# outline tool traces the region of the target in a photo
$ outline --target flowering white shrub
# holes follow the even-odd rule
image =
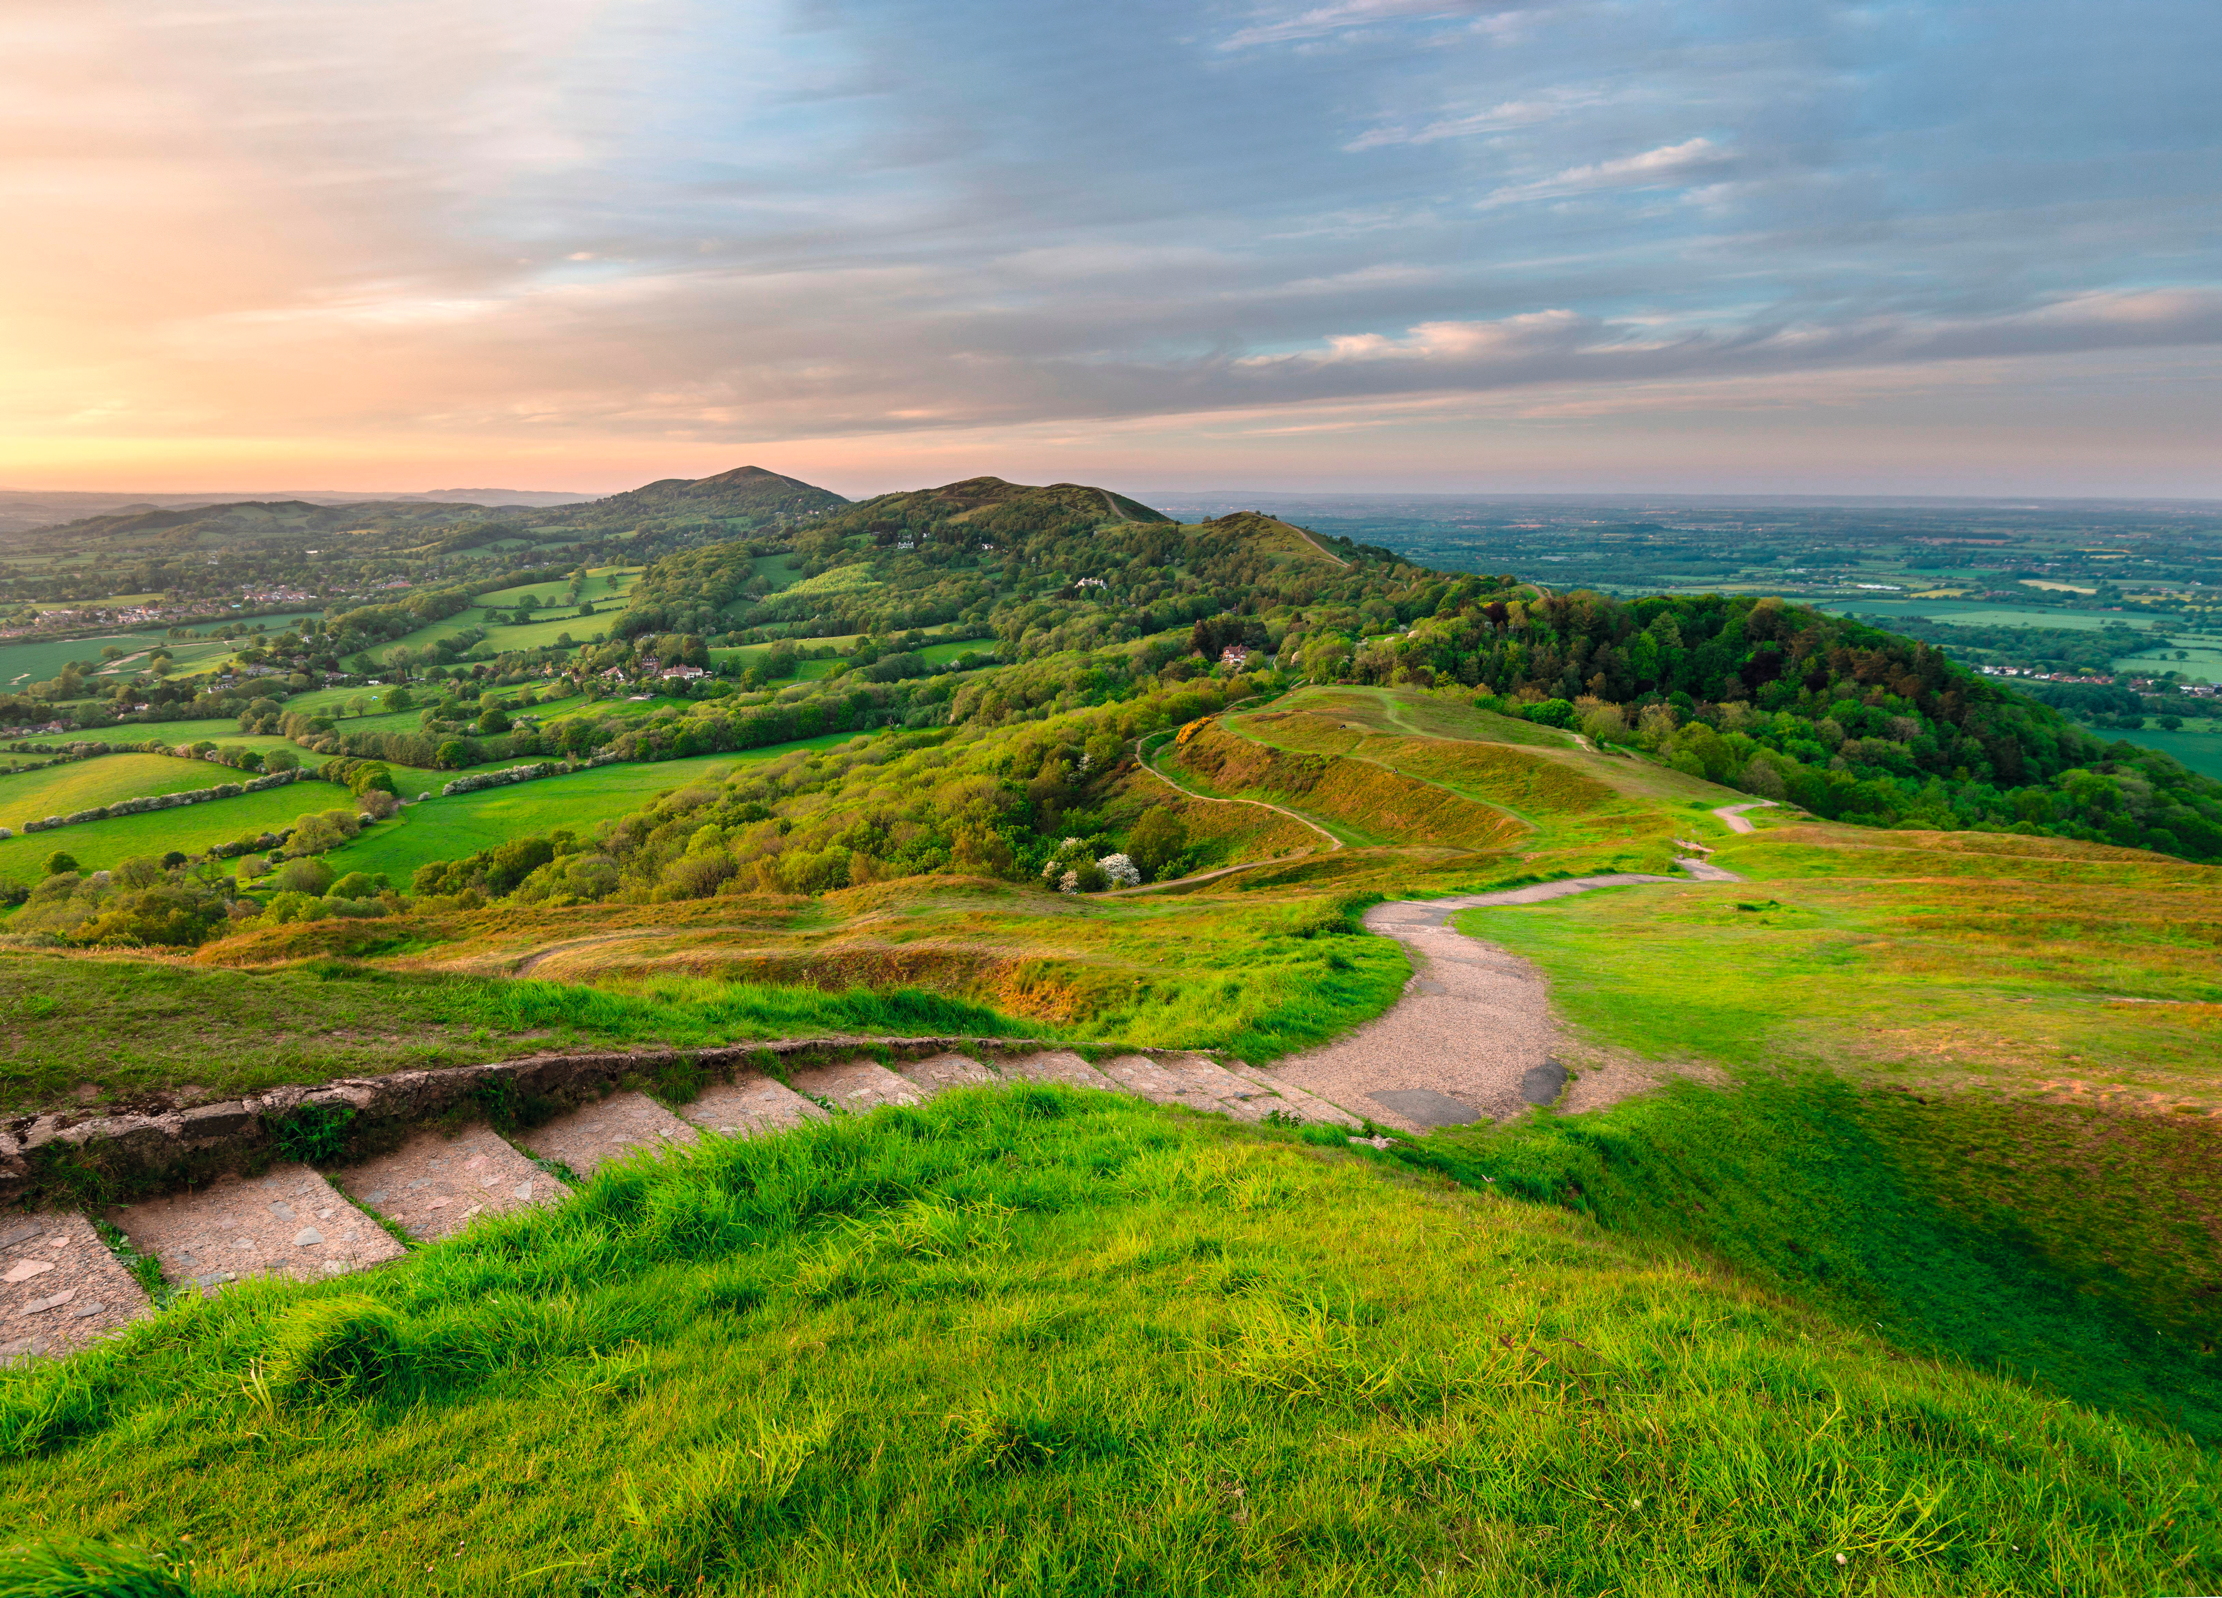
[[[1066,894],[1077,893],[1079,886],[1079,879],[1076,871],[1066,870],[1058,881],[1058,891]],[[1051,868],[1054,869],[1054,861]]]
[[[1137,887],[1141,881],[1141,872],[1129,856],[1123,853],[1117,853],[1101,858],[1096,864],[1114,887]]]

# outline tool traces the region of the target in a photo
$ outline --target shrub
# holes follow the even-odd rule
[[[44,874],[49,878],[79,871],[80,867],[79,862],[66,851],[58,850],[49,855],[44,864]]]
[[[381,890],[381,882],[367,873],[356,871],[342,876],[326,890],[325,897],[356,900],[374,898]]]
[[[335,880],[335,872],[322,861],[311,858],[290,860],[276,874],[273,885],[282,891],[321,896],[331,888]]]

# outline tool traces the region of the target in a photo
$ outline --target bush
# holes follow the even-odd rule
[[[44,863],[44,875],[49,878],[79,871],[80,866],[76,858],[65,851],[57,850],[50,854]]]
[[[275,887],[284,892],[291,892],[321,897],[332,887],[336,875],[330,867],[321,861],[311,858],[290,860],[276,874],[273,880]]]
[[[357,900],[374,898],[382,889],[382,882],[367,873],[356,871],[342,876],[325,891],[325,897]]]
[[[1552,698],[1530,705],[1525,712],[1526,719],[1537,724],[1563,729],[1569,728],[1574,724],[1576,712],[1572,703],[1562,698]]]

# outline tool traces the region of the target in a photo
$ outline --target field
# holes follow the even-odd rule
[[[2104,735],[2162,751],[2172,756],[2189,769],[2222,780],[2222,728],[2210,721],[2206,726],[2217,730],[2192,731],[2190,725],[2178,732],[2150,726],[2134,731],[2111,729]]]
[[[2222,1474],[2212,1453],[2154,1423],[2083,1407],[1967,1366],[1912,1357],[1691,1254],[1489,1192],[1397,1178],[1348,1151],[1064,1089],[987,1090],[602,1172],[561,1208],[496,1218],[372,1275],[311,1286],[260,1282],[188,1302],[70,1364],[0,1374],[0,1496],[19,1535],[93,1534],[190,1565],[203,1593],[809,1593],[890,1590],[918,1593],[1468,1594],[1658,1592],[2102,1595],[2213,1590],[2222,1580]]]
[[[398,817],[324,857],[335,870],[385,873],[401,884],[425,861],[470,855],[515,837],[567,828],[586,838],[598,822],[641,807],[658,793],[722,774],[747,761],[767,759],[800,748],[820,748],[847,741],[854,734],[842,733],[758,750],[653,763],[625,763],[448,797],[438,797],[406,807]]]
[[[53,678],[69,661],[99,661],[102,647],[113,644],[130,655],[163,647],[181,666],[204,666],[235,653],[240,644],[212,639],[169,640],[164,626],[127,632],[91,637],[0,642],[0,688]],[[248,628],[260,627],[275,635],[293,622],[322,612],[304,612],[243,619]],[[214,621],[196,625],[195,631],[205,632],[224,624]]]
[[[56,850],[67,851],[86,872],[112,868],[125,859],[174,851],[195,855],[219,844],[291,826],[300,815],[353,803],[340,787],[311,781],[170,810],[117,817],[0,841],[0,879],[34,886],[44,878],[43,862]],[[209,764],[198,769],[219,774],[194,786],[211,786],[239,775]]]
[[[1917,1093],[1985,1089],[2222,1114],[2222,1083],[2213,1066],[2222,1044],[2222,991],[2214,956],[2222,931],[2222,872],[2130,851],[2042,840],[1781,827],[1720,844],[1713,860],[1749,878],[1744,883],[1637,886],[1536,906],[1466,911],[1458,925],[1534,959],[1552,979],[1555,1003],[1598,1040],[1655,1059],[1698,1057],[1731,1064],[1798,1064],[1884,1078]]]
[[[211,763],[129,752],[57,765],[11,777],[0,783],[0,823],[20,831],[25,822],[115,803],[119,800],[206,788],[241,779],[241,774]]]

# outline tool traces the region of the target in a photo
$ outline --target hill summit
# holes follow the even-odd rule
[[[664,479],[575,508],[580,517],[598,521],[613,517],[693,515],[765,519],[842,509],[851,502],[829,491],[751,464],[699,479]]]

